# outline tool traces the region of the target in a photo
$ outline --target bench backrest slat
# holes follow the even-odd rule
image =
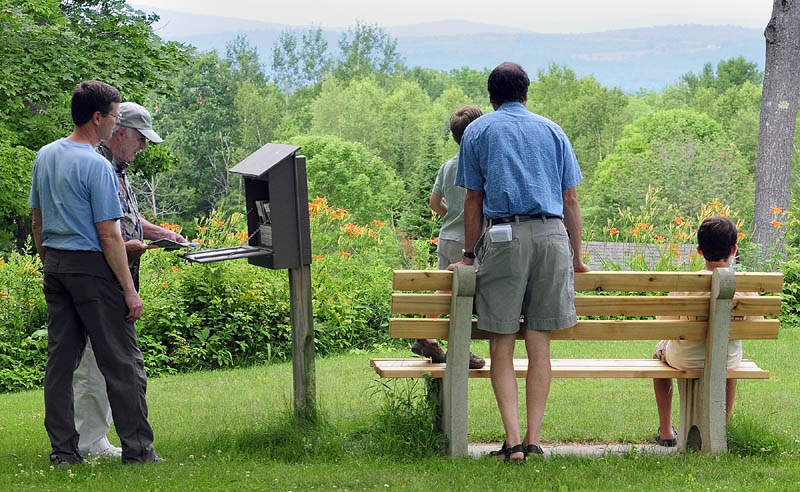
[[[709,309],[709,301],[708,297],[686,296],[576,296],[575,303],[577,314],[583,316],[706,316]],[[391,312],[395,314],[448,314],[450,307],[450,294],[408,294],[392,294]],[[734,298],[732,316],[776,316],[780,314],[781,298],[776,296]]]
[[[575,274],[575,288],[577,292],[588,291],[671,292],[702,292],[710,290],[711,280],[711,272],[641,272],[621,271],[611,272],[602,271]],[[396,270],[393,277],[393,289],[402,291],[439,290],[449,290],[452,282],[452,272],[437,270]],[[744,292],[774,293],[782,290],[783,274],[778,272],[740,272],[736,274],[737,291]]]
[[[706,338],[707,322],[703,321],[626,320],[581,320],[576,326],[553,332],[551,336],[552,340],[656,340],[669,339],[702,340]],[[418,339],[423,338],[448,339],[449,320],[441,318],[392,318],[390,322],[390,337]],[[777,339],[779,331],[779,320],[741,320],[731,321],[730,335],[731,339]],[[474,320],[471,339],[489,339],[488,333],[478,329]],[[523,339],[523,331],[517,334],[518,339]]]

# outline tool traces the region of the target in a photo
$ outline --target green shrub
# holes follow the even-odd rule
[[[4,258],[0,257],[0,391],[5,392],[17,391],[39,387],[43,379],[45,363],[47,354],[46,333],[43,329],[46,325],[46,306],[42,290],[41,264],[37,256],[12,252]],[[25,249],[31,250],[30,240]]]
[[[154,250],[143,257],[141,291],[146,311],[139,323],[140,343],[143,347],[150,374],[252,364],[291,358],[291,333],[288,276],[286,271],[253,267],[243,260],[204,264],[186,263],[174,253]],[[320,355],[370,347],[387,339],[392,269],[424,260],[416,243],[404,248],[392,229],[378,220],[365,227],[350,223],[350,212],[330,207],[325,199],[317,198],[309,205],[313,255],[312,286],[316,352]],[[226,218],[214,211],[210,217],[197,222],[198,240],[204,247],[213,248],[241,244],[247,239],[242,218],[238,213]]]
[[[790,326],[794,324],[800,311],[800,262],[796,259],[783,264],[782,271],[784,274],[781,309],[781,321],[784,326]]]
[[[291,333],[288,271],[254,267],[242,260],[203,264],[188,263],[173,252],[152,250],[143,256],[140,274],[140,292],[145,308],[137,328],[147,371],[151,376],[203,369],[248,365],[291,358]],[[392,228],[377,220],[364,227],[349,222],[351,215],[347,210],[330,207],[323,197],[309,204],[313,259],[311,268],[316,351],[320,355],[368,348],[388,341],[388,325],[392,270],[399,267],[423,268],[431,263],[427,240],[410,241],[398,236]],[[41,287],[42,279],[38,257],[12,253],[0,265],[0,378],[0,391],[15,391],[39,386],[42,382],[46,354],[46,307]],[[192,228],[198,232],[194,239],[205,248],[215,248],[246,243],[245,222],[240,213],[225,217],[214,211],[210,217],[196,221]],[[165,227],[181,232],[181,227],[165,223]]]

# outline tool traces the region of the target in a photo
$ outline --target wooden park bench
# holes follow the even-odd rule
[[[782,273],[737,273],[727,268],[708,272],[590,272],[575,275],[576,309],[579,317],[621,317],[625,319],[580,319],[576,326],[552,333],[552,340],[660,340],[664,339],[707,340],[707,357],[705,370],[680,371],[654,359],[551,359],[553,378],[677,378],[681,399],[678,450],[694,449],[712,453],[726,452],[725,378],[769,379],[769,372],[746,359],[736,369],[726,370],[727,339],[777,339],[779,326],[778,319],[732,320],[732,316],[778,317],[782,302],[779,296],[734,297],[735,292],[775,293],[782,291]],[[441,427],[448,440],[448,455],[459,456],[467,455],[468,378],[488,378],[491,362],[488,358],[485,368],[468,370],[470,339],[488,339],[490,334],[477,329],[472,315],[475,286],[475,267],[460,265],[453,271],[394,271],[392,299],[392,314],[440,314],[450,318],[391,318],[390,337],[448,339],[448,356],[446,364],[436,364],[422,358],[372,359],[370,364],[380,376],[386,378],[418,378],[428,374],[433,378],[443,378],[441,400],[442,406]],[[710,292],[710,297],[643,295],[654,292]],[[707,317],[707,321],[679,321],[655,320],[654,316],[680,316]],[[527,369],[527,359],[514,359],[517,378],[525,378]],[[623,295],[580,295],[581,292],[619,292]],[[436,290],[449,291],[453,294],[435,294]]]

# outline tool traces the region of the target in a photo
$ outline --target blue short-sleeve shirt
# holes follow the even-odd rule
[[[495,218],[513,215],[525,215],[542,214],[563,216],[563,192],[577,185],[583,178],[571,144],[561,128],[550,120],[530,112],[520,102],[506,102],[497,111],[485,115],[472,122],[464,132],[459,153],[459,163],[455,181],[458,186],[484,192],[483,211],[485,218]]]
[[[102,251],[96,228],[96,223],[123,217],[118,197],[118,181],[110,163],[95,151],[91,145],[76,143],[66,139],[60,139],[42,148],[37,154],[34,165],[33,178],[29,199],[30,206],[41,211],[43,220],[42,229],[43,246],[56,249],[79,251]]]

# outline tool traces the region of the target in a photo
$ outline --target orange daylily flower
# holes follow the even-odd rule
[[[775,215],[777,215],[783,212],[782,208],[776,207],[770,207],[771,212]]]
[[[343,251],[340,251],[339,254],[341,258],[346,258],[351,256],[351,253]]]
[[[663,242],[665,239],[665,237],[660,235],[658,235],[654,237],[657,242]]]
[[[322,255],[314,255],[313,257],[313,261],[322,261],[324,258],[324,256]]]
[[[771,221],[770,222],[775,229],[777,229],[781,227],[783,225],[782,222],[781,222],[776,219],[774,219]]]
[[[610,235],[618,235],[619,233],[619,229],[615,227],[611,227],[608,231]]]
[[[313,199],[313,203],[319,206],[325,203],[326,199],[321,197],[317,197]]]
[[[714,203],[713,201],[713,206],[716,208],[720,208],[722,205],[721,201],[717,200]]]
[[[171,267],[174,274],[175,274],[179,273],[179,269],[175,266],[174,265]]]
[[[679,217],[675,217],[673,220],[674,223],[678,225],[680,225],[684,222],[684,218],[681,216]]]
[[[168,285],[168,284],[165,280],[163,283],[162,281],[162,286],[165,287],[169,286]]]
[[[639,229],[632,229],[630,232],[631,235],[636,237],[637,236],[639,235]]]
[[[384,224],[384,223],[378,220],[373,220],[374,225],[378,227],[382,227]]]
[[[438,245],[439,239],[440,238],[436,237],[430,240],[429,239],[429,243],[434,245]]]
[[[738,240],[741,240],[745,238],[746,236],[745,234],[740,232],[737,236]]]

